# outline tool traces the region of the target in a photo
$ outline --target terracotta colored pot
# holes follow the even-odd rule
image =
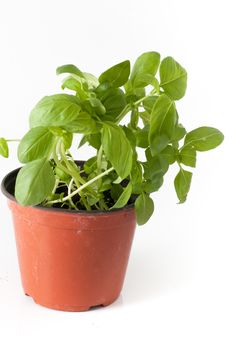
[[[37,207],[24,207],[18,204],[13,196],[16,176],[19,169],[17,169],[7,175],[2,182],[2,191],[7,196],[10,209],[12,210],[22,283],[25,294],[31,296],[35,302],[49,308],[67,311],[83,311],[99,305],[109,305],[118,298],[122,288],[133,238],[136,224],[134,207],[130,206],[109,212],[94,211],[90,212],[85,211],[75,212],[71,210]]]

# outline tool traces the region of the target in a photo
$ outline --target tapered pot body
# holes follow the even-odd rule
[[[122,289],[132,243],[136,224],[134,207],[132,206],[110,212],[76,212],[69,210],[56,209],[39,207],[23,207],[16,202],[12,194],[17,170],[5,176],[2,185],[2,190],[8,198],[9,207],[12,211],[20,270],[24,293],[30,296],[39,304],[49,308],[67,311],[83,311],[99,305],[108,305],[117,299]]]

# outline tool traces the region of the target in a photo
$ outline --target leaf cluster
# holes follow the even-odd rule
[[[158,52],[147,52],[139,56],[132,68],[128,59],[106,70],[97,78],[91,74],[82,71],[74,65],[69,64],[57,68],[57,75],[66,75],[62,82],[63,93],[43,97],[36,105],[29,115],[30,128],[20,141],[18,148],[18,159],[23,165],[16,178],[15,194],[17,201],[22,205],[58,206],[75,210],[110,210],[123,207],[131,203],[135,204],[138,225],[145,225],[155,209],[151,193],[158,191],[163,183],[165,175],[172,164],[177,163],[179,170],[173,182],[180,204],[185,201],[191,185],[192,172],[184,168],[185,166],[194,168],[196,164],[197,152],[208,151],[220,145],[223,140],[223,134],[215,128],[204,126],[188,132],[180,122],[175,102],[184,96],[187,88],[187,71],[171,57],[167,57],[162,60]],[[71,146],[76,144],[75,134],[82,134],[81,142],[77,148],[87,144],[94,149],[95,155],[82,164],[75,163],[70,151]],[[0,154],[8,158],[8,140],[0,138]],[[139,160],[139,148],[144,151],[145,160]],[[125,122],[125,116],[129,116],[129,122]]]

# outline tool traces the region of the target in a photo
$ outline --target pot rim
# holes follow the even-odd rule
[[[53,207],[49,208],[41,205],[31,206],[26,206],[33,208],[45,211],[65,213],[68,214],[95,215],[99,215],[112,214],[119,211],[123,211],[134,210],[134,203],[133,203],[121,208],[115,208],[111,210],[90,210],[92,211],[86,210],[78,210],[78,211],[70,209],[55,208]],[[20,167],[11,171],[7,174],[6,174],[2,180],[1,185],[1,190],[4,195],[10,200],[18,204],[18,205],[22,207],[16,200],[14,195],[13,195],[6,189],[6,185],[12,178],[14,179],[21,168],[22,167]]]

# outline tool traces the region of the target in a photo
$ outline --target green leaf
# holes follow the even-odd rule
[[[119,176],[123,179],[127,177],[131,171],[132,165],[132,156],[133,152],[130,144],[125,135],[122,128],[112,123],[108,122],[103,124],[102,137],[102,146],[107,159],[109,160]]]
[[[131,179],[131,181],[132,185],[136,185],[142,183],[143,178],[142,167],[139,161],[134,160],[132,166],[131,175],[130,173]]]
[[[143,102],[143,106],[145,110],[149,113],[151,113],[155,103],[158,97],[159,96],[148,96]]]
[[[45,157],[41,159],[35,160],[25,165],[19,172],[16,179],[15,194],[16,199],[18,203],[24,206],[28,206],[35,205],[42,203],[51,193],[54,187],[55,181],[55,177],[51,166],[49,162]]]
[[[137,76],[141,76],[147,74],[151,75],[154,77],[158,69],[160,61],[160,54],[156,52],[146,52],[139,56],[136,61],[133,67],[130,79],[133,85]]]
[[[151,117],[149,137],[149,140],[152,154],[154,155],[163,150],[167,145],[172,137],[177,118],[174,102],[166,95],[159,96],[154,105],[152,110]]]
[[[69,182],[71,180],[71,176],[66,172],[65,172],[57,166],[55,168],[55,172],[56,178],[57,178],[62,181]]]
[[[189,146],[191,147],[186,147],[181,150],[180,155],[180,159],[181,163],[185,164],[187,166],[195,167],[196,165],[196,151],[193,147]]]
[[[85,72],[81,73],[83,74],[84,78],[87,83],[89,89],[93,89],[97,87],[99,85],[99,81],[98,80],[93,74]]]
[[[147,160],[147,162],[143,162],[142,164],[144,169],[144,178],[148,180],[148,179],[151,180],[158,175],[162,175],[163,176],[167,171],[169,167],[168,161],[163,157],[160,155],[153,157],[150,158],[148,155],[148,149],[146,152]]]
[[[131,196],[132,191],[132,187],[131,183],[128,183],[127,187],[125,188],[120,196],[116,202],[111,208],[111,209],[120,208],[124,207],[127,203]]]
[[[156,79],[155,81],[154,75],[151,74],[147,74],[141,73],[136,75],[133,83],[133,87],[135,88],[139,88],[146,87],[146,86],[156,84]]]
[[[157,174],[151,179],[146,180],[143,187],[144,187],[144,191],[148,193],[152,193],[153,192],[158,191],[163,184],[164,179],[162,174]]]
[[[30,117],[30,126],[31,128],[39,126],[60,126],[60,127],[70,125],[75,122],[79,114],[81,109],[79,105],[79,99],[75,96],[64,94],[55,94],[57,95],[47,96],[40,100],[31,112]]]
[[[81,81],[82,80],[77,80],[77,79],[71,76],[67,76],[62,82],[62,89],[64,89],[66,88],[73,91],[77,92],[77,93],[81,100],[87,99],[88,95],[84,88],[83,89],[83,85]]]
[[[177,196],[180,202],[181,203],[185,202],[190,188],[192,176],[192,173],[181,168],[179,172],[175,178],[174,183],[175,188]]]
[[[64,132],[62,136],[65,148],[65,149],[69,149],[71,147],[73,139],[73,134],[69,132]]]
[[[9,154],[9,150],[7,142],[5,138],[0,138],[0,155],[6,158],[8,158]]]
[[[97,94],[100,99],[106,110],[106,112],[103,117],[102,115],[102,120],[117,121],[117,117],[125,107],[126,105],[126,100],[124,92],[121,89],[117,88],[110,88],[105,91],[105,92]]]
[[[167,57],[161,62],[160,69],[160,88],[161,86],[166,94],[167,94],[175,100],[178,100],[184,96],[186,91],[187,85],[187,73],[185,69],[177,62],[171,57]]]
[[[117,88],[118,87],[122,86],[127,82],[130,72],[130,62],[127,60],[115,65],[104,72],[100,75],[99,80],[100,83],[109,82],[110,82],[112,86]]]
[[[135,202],[135,204],[136,216],[138,225],[142,225],[146,223],[154,212],[154,204],[152,199],[147,194],[143,193],[142,194],[138,196]]]
[[[56,69],[56,73],[57,75],[65,73],[69,73],[74,74],[78,76],[83,78],[84,76],[83,74],[75,65],[71,64],[66,64],[68,65],[63,65],[59,67]]]
[[[76,119],[71,122],[71,123],[66,125],[65,128],[68,131],[74,133],[79,133],[88,135],[89,134],[95,133],[98,131],[96,123],[94,119],[86,112],[80,112]]]
[[[224,138],[224,136],[218,129],[210,127],[201,127],[196,129],[195,129],[188,133],[185,138],[184,145],[183,149],[184,148],[188,146],[194,146],[194,148],[198,151],[207,151],[215,148],[221,144]]]
[[[97,134],[93,134],[87,135],[87,140],[90,146],[94,147],[95,149],[99,149],[101,145],[101,134],[99,133],[95,133]]]
[[[172,146],[168,145],[160,154],[160,156],[166,159],[169,164],[173,164],[176,160],[175,150],[174,149]]]
[[[177,126],[176,124],[174,131],[172,139],[172,141],[176,142],[182,139],[186,134],[186,130],[183,126],[182,124],[178,124]]]
[[[98,98],[90,97],[89,100],[90,104],[94,109],[97,114],[102,115],[106,113],[106,110],[104,106],[100,100]]]
[[[113,200],[116,201],[118,200],[120,196],[123,192],[123,188],[121,184],[119,183],[115,184],[114,182],[111,187],[110,194]]]
[[[46,127],[39,126],[31,129],[24,136],[19,144],[18,149],[18,158],[21,163],[27,163],[32,161],[36,159],[45,158],[49,158],[52,151],[52,148],[54,144],[55,138],[54,134]]]
[[[147,148],[149,145],[149,141],[148,137],[149,131],[149,125],[147,125],[142,129],[138,128],[135,135],[136,135],[136,142],[137,146],[143,148]]]
[[[128,127],[126,127],[125,124],[122,128],[127,138],[130,143],[132,148],[135,149],[136,145],[136,138],[132,130]]]

